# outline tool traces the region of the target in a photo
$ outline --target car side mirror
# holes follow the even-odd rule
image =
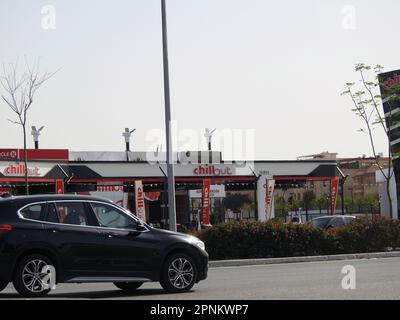
[[[147,229],[143,223],[142,221],[138,221],[137,223],[136,230],[138,232],[142,232],[147,230]]]

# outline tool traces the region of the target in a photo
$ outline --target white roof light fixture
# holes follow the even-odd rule
[[[32,128],[31,134],[32,134],[35,145],[35,149],[39,149],[39,140],[40,132],[43,130],[44,126],[43,126],[38,129],[36,129],[36,126],[32,126],[31,128]]]
[[[129,128],[125,128],[125,130],[122,134],[122,135],[125,139],[126,147],[126,151],[130,151],[130,139],[132,135],[132,134],[136,129],[136,128],[132,130],[129,130]]]

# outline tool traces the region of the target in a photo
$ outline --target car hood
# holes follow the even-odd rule
[[[151,230],[155,233],[163,236],[170,237],[178,237],[182,239],[189,240],[194,240],[199,238],[194,237],[194,236],[178,232],[175,232],[167,230],[162,229],[152,228]]]

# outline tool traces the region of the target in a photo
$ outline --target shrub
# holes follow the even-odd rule
[[[355,224],[346,226],[332,230],[332,231],[336,239],[337,252],[342,253],[377,252],[387,250],[387,248],[394,248],[399,247],[400,241],[400,225],[399,221],[377,216],[378,217],[369,218],[365,217],[358,220]]]
[[[278,257],[348,253],[383,251],[389,247],[394,248],[400,247],[400,221],[392,220],[379,217],[373,218],[362,218],[354,224],[335,229],[324,231],[307,224],[287,224],[272,220],[266,222],[254,221],[238,221],[220,224],[201,231],[197,236],[205,242],[210,259],[229,259],[252,258]]]

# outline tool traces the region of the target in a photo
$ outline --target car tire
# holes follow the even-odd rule
[[[182,253],[176,253],[178,254],[173,254],[167,258],[163,266],[160,283],[163,288],[168,292],[172,292],[177,293],[182,292],[186,292],[190,290],[196,282],[197,276],[197,270],[196,265],[193,258],[186,254]]]
[[[7,287],[8,283],[7,281],[0,281],[0,293],[2,291]]]
[[[46,288],[47,281],[45,277],[48,277],[48,273],[42,273],[43,267],[48,266],[53,266],[51,260],[44,256],[39,254],[34,254],[24,257],[18,264],[15,273],[14,277],[13,284],[15,288],[19,294],[25,297],[42,297],[48,294],[51,290],[51,288]]]
[[[114,285],[118,288],[126,292],[134,292],[144,283],[142,282],[114,282]]]

